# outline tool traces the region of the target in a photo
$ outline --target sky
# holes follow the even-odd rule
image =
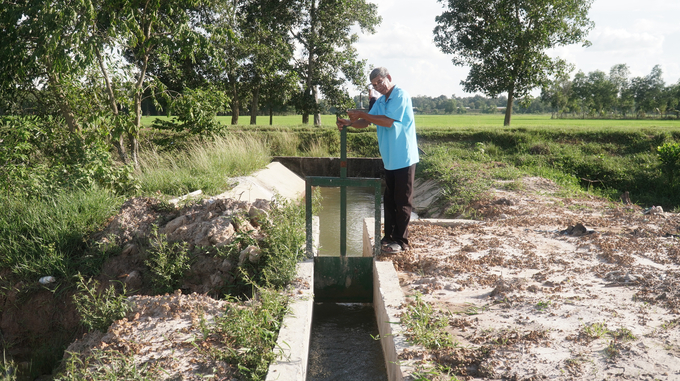
[[[630,78],[647,76],[655,65],[661,65],[664,80],[667,86],[678,82],[680,75],[680,0],[595,0],[590,8],[589,17],[595,24],[587,38],[593,44],[589,47],[583,47],[579,44],[556,48],[548,52],[552,57],[559,56],[575,66],[572,76],[580,70],[586,73],[599,70],[608,74],[611,67],[617,64],[628,64],[631,73]],[[366,59],[369,65],[387,67],[395,83],[409,92],[411,96],[427,96],[436,97],[440,95],[464,97],[473,95],[464,92],[460,82],[467,77],[470,68],[452,65],[450,57],[440,52],[433,42],[434,19],[444,11],[443,5],[435,0],[368,0],[378,5],[378,12],[383,18],[374,35],[361,35],[356,45],[360,59]],[[534,90],[534,96],[540,94],[540,90]]]

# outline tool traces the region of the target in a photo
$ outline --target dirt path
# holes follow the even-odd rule
[[[546,179],[525,178],[522,192],[497,191],[492,201],[479,209],[488,218],[479,224],[454,227],[414,225],[412,229],[412,250],[385,259],[394,261],[406,296],[420,291],[425,299],[451,315],[450,329],[460,344],[457,348],[426,353],[426,357],[455,369],[469,379],[558,380],[680,380],[680,245],[678,240],[680,216],[606,201],[591,197],[575,199],[556,196],[559,188]]]

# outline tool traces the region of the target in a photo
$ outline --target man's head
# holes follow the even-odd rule
[[[380,67],[373,69],[369,76],[372,85],[375,90],[384,95],[389,94],[394,86],[392,82],[391,77],[387,69],[383,67]]]

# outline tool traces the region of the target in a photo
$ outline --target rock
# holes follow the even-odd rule
[[[186,222],[187,218],[183,215],[176,218],[171,221],[162,229],[161,233],[164,234],[168,235],[172,233]]]
[[[582,236],[588,233],[590,232],[586,228],[583,224],[579,223],[578,222],[575,226],[571,226],[569,227],[565,230],[561,231],[562,234],[566,234],[577,237]]]
[[[140,272],[136,270],[135,270],[131,272],[130,272],[124,280],[125,287],[129,290],[136,290],[141,288],[143,283],[142,277]]]
[[[128,243],[130,244],[125,245],[121,253],[121,255],[125,257],[128,256],[133,256],[139,253],[139,250],[136,244]]]
[[[245,249],[240,252],[239,259],[239,267],[245,262],[246,258],[252,263],[257,263],[260,257],[261,251],[257,246],[251,245]]]
[[[263,199],[257,199],[251,204],[257,208],[268,212],[271,211],[271,205],[270,201]]]
[[[663,208],[660,206],[652,206],[644,211],[643,213],[645,214],[656,215],[663,214]]]
[[[232,262],[230,260],[226,259],[225,258],[219,266],[219,270],[225,273],[229,273],[232,270],[233,266]]]
[[[264,210],[251,205],[251,206],[248,211],[248,215],[252,224],[253,222],[254,226],[259,226],[265,221],[269,218],[269,214]]]

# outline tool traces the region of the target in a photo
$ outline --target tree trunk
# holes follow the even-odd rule
[[[317,110],[314,114],[314,126],[320,126],[321,124],[320,114]],[[315,85],[312,89],[315,105],[318,105],[318,87],[316,86]]]
[[[273,125],[273,108],[271,107],[269,107],[269,124],[272,125]]]
[[[240,101],[238,98],[234,98],[232,102],[231,109],[232,107],[232,112],[231,125],[237,125],[238,123],[239,116],[240,112]]]
[[[253,92],[251,106],[250,124],[252,125],[256,125],[257,123],[257,118],[259,99],[259,86],[256,86]]]
[[[514,89],[512,89],[508,92],[508,96],[506,109],[504,122],[504,126],[510,126],[514,96]]]
[[[116,118],[115,119],[116,123],[119,123],[118,116],[119,116],[119,112],[110,80],[99,49],[96,49],[96,52],[100,68],[102,72],[105,81],[106,87],[109,97],[109,103],[113,114]],[[119,154],[121,160],[124,164],[128,164],[128,159],[124,142],[123,132],[119,126],[115,126],[111,134],[113,139],[113,144]]]

